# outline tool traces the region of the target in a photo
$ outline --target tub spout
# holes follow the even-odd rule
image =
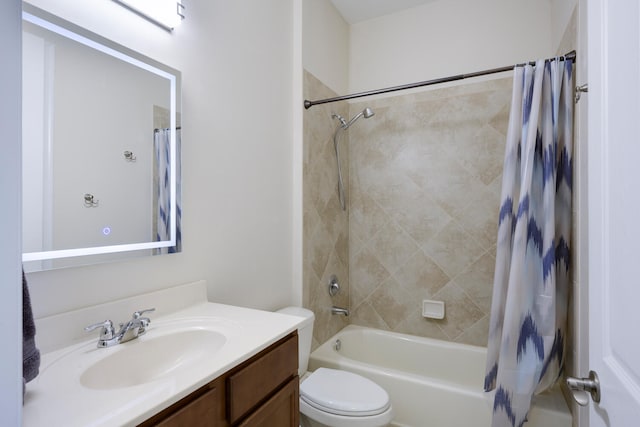
[[[347,316],[349,316],[349,310],[345,308],[342,308],[334,306],[331,309],[331,313],[335,315],[336,314]]]

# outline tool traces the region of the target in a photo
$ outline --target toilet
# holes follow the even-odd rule
[[[388,393],[381,387],[372,381],[354,373],[335,369],[321,368],[309,373],[307,369],[311,346],[314,319],[314,315],[312,311],[299,307],[287,307],[277,311],[279,313],[301,317],[305,319],[298,329],[299,347],[300,405],[300,415],[301,427],[379,427],[386,426],[392,421],[393,412]]]

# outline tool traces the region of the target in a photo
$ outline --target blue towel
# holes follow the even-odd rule
[[[36,330],[34,322],[30,298],[26,278],[23,270],[22,274],[23,292],[23,378],[24,384],[34,379],[39,374],[40,358],[40,353],[35,344],[35,338]]]

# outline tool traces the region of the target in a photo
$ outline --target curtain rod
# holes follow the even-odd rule
[[[449,82],[486,75],[509,71],[513,70],[514,67],[528,65],[536,65],[535,61],[508,66],[481,71],[430,80],[409,84],[362,92],[341,96],[313,101],[304,100],[304,106],[306,110],[313,106],[322,104],[340,101],[375,95],[402,90]],[[562,56],[565,60],[575,61],[577,51],[573,50]],[[555,59],[560,57],[546,58],[546,62]]]
[[[155,127],[154,132],[159,132],[161,130],[170,130],[170,128],[156,128]],[[181,126],[177,126],[176,129],[177,130],[181,130]]]

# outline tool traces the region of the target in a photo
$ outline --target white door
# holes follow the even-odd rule
[[[640,3],[636,0],[588,0],[588,104],[589,160],[588,164],[589,278],[589,368],[599,375],[601,394],[600,404],[589,402],[589,427],[625,427],[640,426]]]

